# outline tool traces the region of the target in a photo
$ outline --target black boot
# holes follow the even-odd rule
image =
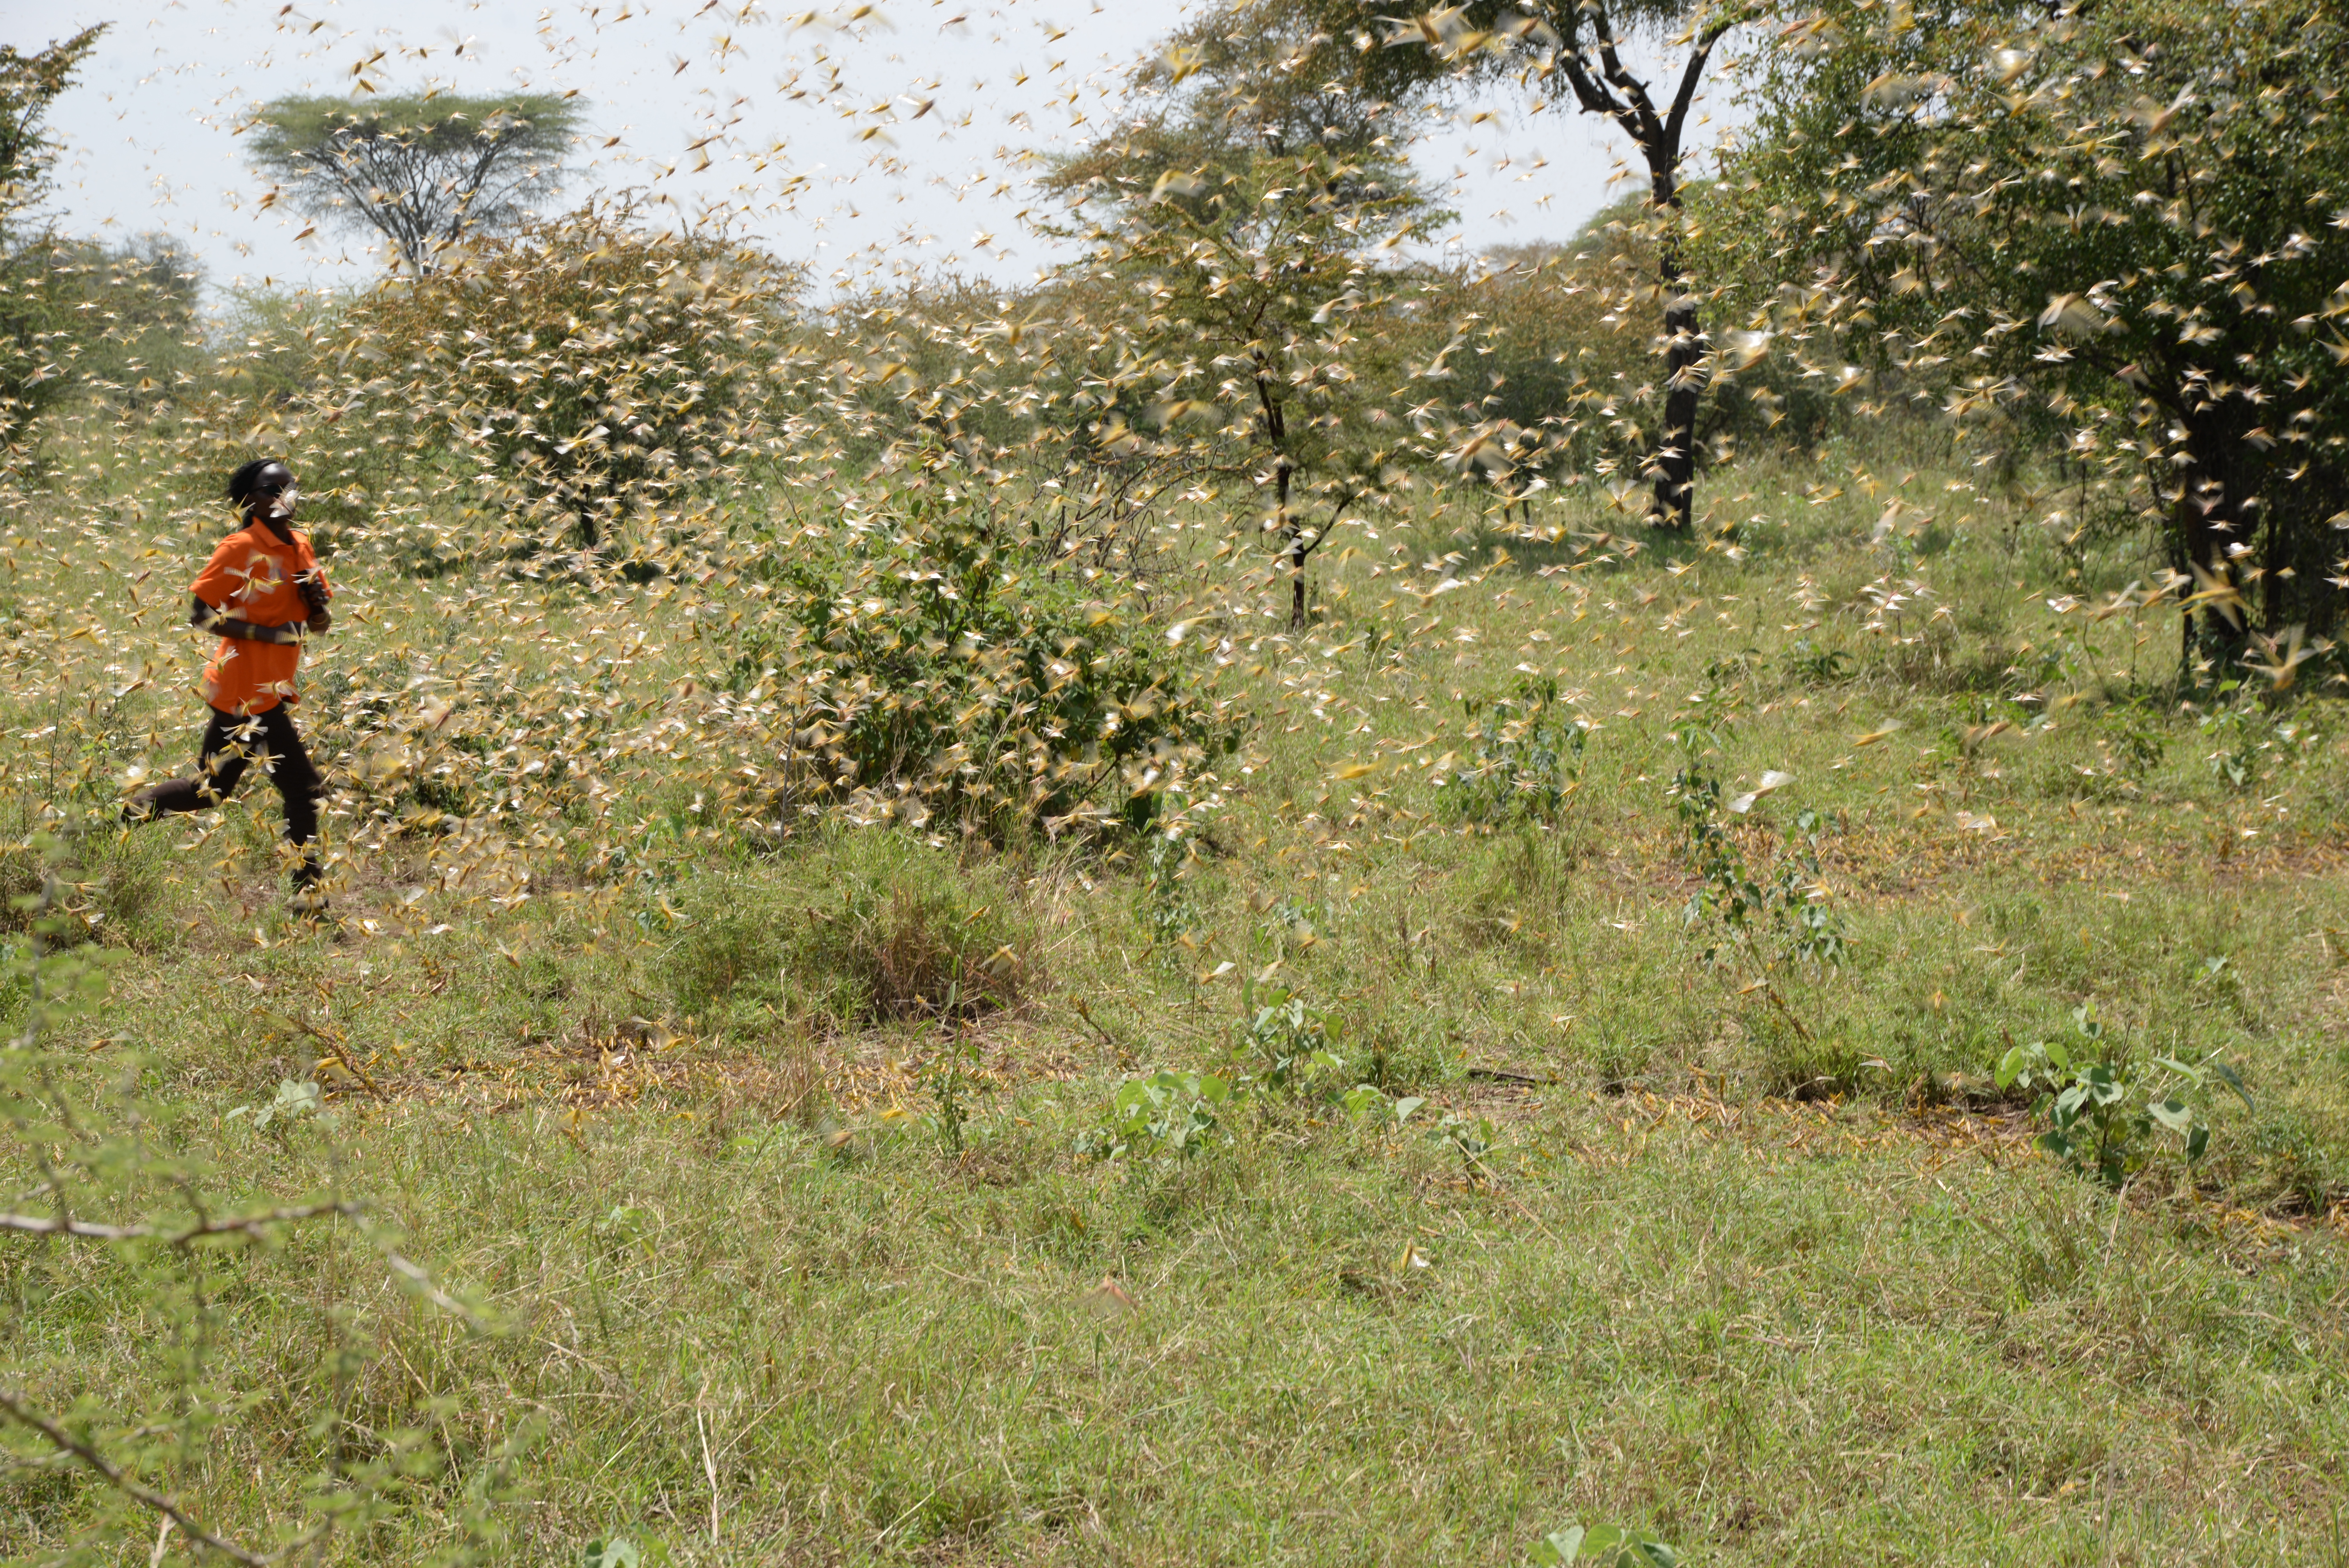
[[[324,867],[314,858],[306,855],[292,874],[293,890],[288,907],[296,916],[316,923],[325,921],[328,914],[328,901],[325,888]]]

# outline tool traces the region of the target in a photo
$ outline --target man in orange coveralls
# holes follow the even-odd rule
[[[282,461],[260,459],[242,465],[230,479],[227,494],[243,517],[243,526],[221,542],[194,584],[191,624],[222,637],[203,676],[203,693],[212,711],[202,740],[197,776],[152,786],[132,796],[124,811],[129,820],[211,809],[233,793],[250,760],[259,759],[283,799],[286,835],[301,857],[294,873],[294,906],[299,913],[322,914],[326,906],[316,845],[321,779],[307,756],[290,713],[303,636],[329,629],[331,592],[307,539],[291,527],[300,494],[293,475]]]

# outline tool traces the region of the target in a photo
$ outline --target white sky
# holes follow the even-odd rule
[[[49,120],[62,145],[55,204],[69,232],[113,238],[167,232],[204,261],[212,285],[358,283],[381,267],[366,236],[325,227],[300,238],[307,221],[284,205],[260,206],[269,186],[245,168],[234,132],[259,102],[292,93],[350,92],[360,79],[394,93],[438,84],[456,92],[577,91],[593,131],[562,200],[639,186],[680,213],[722,211],[779,255],[810,261],[836,282],[910,264],[1025,278],[1052,255],[1022,224],[1019,151],[1089,141],[1115,118],[1123,69],[1158,36],[1208,0],[885,0],[882,5],[834,5],[826,21],[793,26],[810,0],[0,0],[0,42],[30,50],[99,20],[113,26]],[[1567,236],[1604,202],[1619,141],[1594,120],[1495,100],[1500,119],[1445,125],[1413,150],[1423,171],[1463,216],[1455,242],[1471,247]]]

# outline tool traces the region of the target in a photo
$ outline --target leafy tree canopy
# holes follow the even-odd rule
[[[1216,447],[1271,490],[1266,531],[1277,537],[1285,568],[1296,577],[1347,503],[1375,486],[1402,428],[1371,406],[1396,377],[1371,369],[1386,352],[1374,324],[1395,306],[1392,278],[1372,267],[1413,231],[1444,220],[1417,184],[1384,105],[1361,98],[1346,77],[1319,74],[1322,40],[1288,0],[1262,0],[1201,18],[1176,33],[1134,80],[1143,108],[1121,131],[1053,167],[1046,183],[1070,200],[1080,222],[1061,232],[1092,243],[1093,315],[1115,322],[1099,381],[1109,394],[1102,435],[1114,446],[1145,442],[1133,426],[1145,422],[1212,459]],[[1328,519],[1308,520],[1291,502],[1298,485],[1329,504]],[[1304,615],[1305,584],[1296,578],[1293,612]]]
[[[95,47],[104,30],[101,24],[32,54],[0,45],[0,444],[10,465],[18,459],[24,427],[66,391],[57,346],[72,307],[76,284],[58,273],[57,244],[37,213],[49,187],[48,171],[57,151],[46,130],[49,104],[70,85],[80,63]]]
[[[69,86],[82,60],[93,50],[106,28],[101,23],[29,55],[8,46],[0,46],[0,240],[14,239],[19,222],[36,207],[47,191],[47,172],[57,150],[47,139],[46,119],[49,104]]]
[[[1754,129],[1705,201],[1709,272],[1740,284],[1754,325],[1795,346],[1816,378],[1937,401],[2013,450],[2055,444],[2082,481],[2056,521],[2065,531],[2147,525],[2168,556],[2168,588],[2198,614],[2206,643],[2240,648],[2243,632],[2332,625],[2349,579],[2348,382],[2349,240],[2342,226],[2349,149],[2340,84],[2349,52],[2349,17],[2302,0],[2124,0],[2052,14],[2038,5],[1830,0],[1767,43],[1747,89]]]

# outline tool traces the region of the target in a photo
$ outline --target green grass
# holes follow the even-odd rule
[[[138,1251],[13,1239],[0,1246],[3,1381],[104,1431],[185,1420],[192,1386],[225,1413],[150,1477],[213,1528],[256,1541],[297,1516],[305,1476],[410,1455],[335,1560],[414,1563],[472,1535],[494,1560],[575,1561],[589,1542],[625,1536],[649,1562],[1519,1562],[1541,1534],[1578,1520],[1652,1529],[1698,1563],[2335,1563],[2344,1558],[2344,1198],[2349,1197],[2349,758],[2335,698],[2315,692],[2207,731],[2175,678],[2175,622],[2070,612],[2150,573],[2125,550],[2067,553],[1953,468],[1867,473],[1868,454],[1733,471],[1713,489],[1718,518],[1762,517],[1722,551],[1548,545],[1452,531],[1475,510],[1455,501],[1352,552],[1323,576],[1322,619],[1292,635],[1278,616],[1223,623],[1226,692],[1257,719],[1225,804],[1174,853],[804,830],[781,848],[748,849],[688,808],[695,766],[651,756],[616,810],[636,831],[626,875],[500,821],[501,843],[391,834],[342,873],[339,930],[315,934],[277,909],[274,801],[256,781],[214,828],[78,839],[68,877],[119,958],[102,1009],[49,1040],[100,1114],[134,1101],[229,1201],[360,1195],[479,1323],[404,1289],[379,1259],[392,1230],[289,1226],[269,1249]],[[1989,1080],[2008,1045],[2065,1036],[2084,1004],[2138,1055],[2238,1066],[2254,1105],[2213,1102],[2211,1158],[2194,1172],[2164,1153],[2124,1201],[2064,1173]],[[193,718],[160,688],[98,704],[103,659],[187,655],[152,616],[89,594],[148,546],[103,535],[81,557],[41,570],[51,606],[94,606],[105,655],[0,692],[21,744],[5,785],[27,832],[46,803],[107,799],[122,763],[173,767]],[[508,609],[461,609],[446,586],[342,576],[373,601],[318,676],[383,655],[469,691],[546,678],[634,614],[651,634],[608,689],[635,701],[700,670],[710,655],[651,596],[632,608],[502,588]],[[1730,821],[1746,864],[1778,865],[1798,809],[1819,810],[1841,969],[1766,962],[1767,944],[1708,962],[1669,792],[1691,711],[1720,717],[1708,767],[1735,793],[1795,779]],[[1319,1017],[1340,1067],[1237,1099],[1202,1153],[1096,1161],[1078,1151],[1126,1076],[1248,1064],[1246,987],[1293,990]],[[1433,780],[1468,752],[1463,698],[1507,696],[1524,665],[1552,677],[1592,730],[1557,820],[1464,824]],[[79,1532],[129,1562],[154,1522],[69,1465],[0,1475],[0,1544],[45,1562]],[[226,1114],[317,1076],[338,1120],[269,1130]],[[1399,1129],[1350,1114],[1337,1096],[1360,1080],[1429,1102]],[[1915,535],[1865,542],[1894,493]],[[338,1040],[384,1091],[380,1101],[330,1061]]]

